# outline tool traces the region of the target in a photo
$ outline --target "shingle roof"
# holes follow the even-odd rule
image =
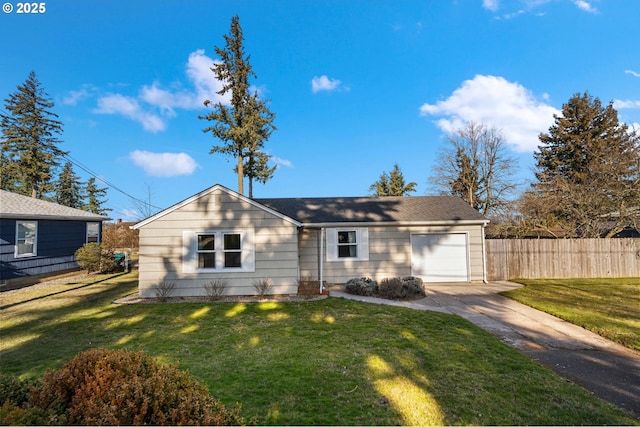
[[[325,198],[261,198],[253,200],[271,209],[305,224],[360,222],[448,222],[471,221],[483,222],[487,219],[457,196],[411,196],[409,197],[347,197]]]
[[[110,219],[106,216],[98,215],[93,213],[56,204],[42,200],[21,195],[3,190],[0,190],[0,218],[39,219],[80,220],[103,221]]]

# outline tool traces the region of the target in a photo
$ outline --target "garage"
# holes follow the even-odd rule
[[[419,277],[426,282],[469,282],[468,237],[467,233],[431,233],[429,234],[413,234],[411,237],[412,275]]]

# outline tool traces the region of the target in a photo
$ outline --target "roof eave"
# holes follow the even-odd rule
[[[480,219],[476,220],[448,220],[426,221],[361,221],[337,222],[302,223],[302,228],[336,228],[360,226],[360,227],[371,226],[435,226],[468,225],[485,225],[491,222],[487,219]]]
[[[0,214],[0,219],[26,219],[41,220],[45,220],[86,221],[108,221],[112,219],[112,218],[104,216],[98,216],[94,217],[86,216],[87,217],[79,216],[56,215],[34,214],[24,214],[18,213],[12,214],[8,214]]]
[[[172,212],[197,200],[218,190],[222,191],[239,199],[244,202],[248,203],[293,224],[298,227],[302,226],[302,223],[294,219],[272,209],[260,203],[227,188],[219,184],[217,184],[196,194],[161,211],[156,214],[137,223],[131,226],[130,229],[136,230]]]

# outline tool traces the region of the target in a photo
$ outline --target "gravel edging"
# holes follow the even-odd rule
[[[325,295],[278,295],[256,296],[225,296],[215,299],[206,296],[198,297],[170,297],[162,299],[160,298],[140,298],[138,291],[113,301],[114,304],[149,304],[172,303],[214,302],[229,303],[253,303],[276,302],[309,302],[322,300],[328,297]]]

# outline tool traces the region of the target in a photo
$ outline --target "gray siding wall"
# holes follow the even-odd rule
[[[330,283],[344,283],[350,279],[365,276],[379,281],[385,278],[407,276],[411,274],[411,234],[440,233],[467,233],[469,245],[469,268],[471,281],[479,282],[483,280],[484,267],[482,225],[469,225],[467,226],[410,226],[379,226],[369,227],[369,261],[354,261],[349,259],[326,262],[326,235],[324,245],[323,255],[324,264],[323,279]],[[300,277],[318,280],[318,230],[304,230],[300,236]]]
[[[204,285],[212,280],[221,279],[227,282],[226,295],[252,295],[257,293],[253,285],[256,280],[270,279],[274,286],[270,293],[277,294],[297,294],[298,264],[298,233],[295,225],[250,204],[231,196],[223,191],[217,191],[200,198],[140,228],[140,263],[139,290],[142,297],[155,297],[155,287],[163,282],[175,284],[175,290],[172,296],[206,296]],[[183,234],[187,231],[199,232],[214,230],[242,230],[253,229],[254,240],[255,272],[232,272],[222,270],[218,272],[183,272]]]

